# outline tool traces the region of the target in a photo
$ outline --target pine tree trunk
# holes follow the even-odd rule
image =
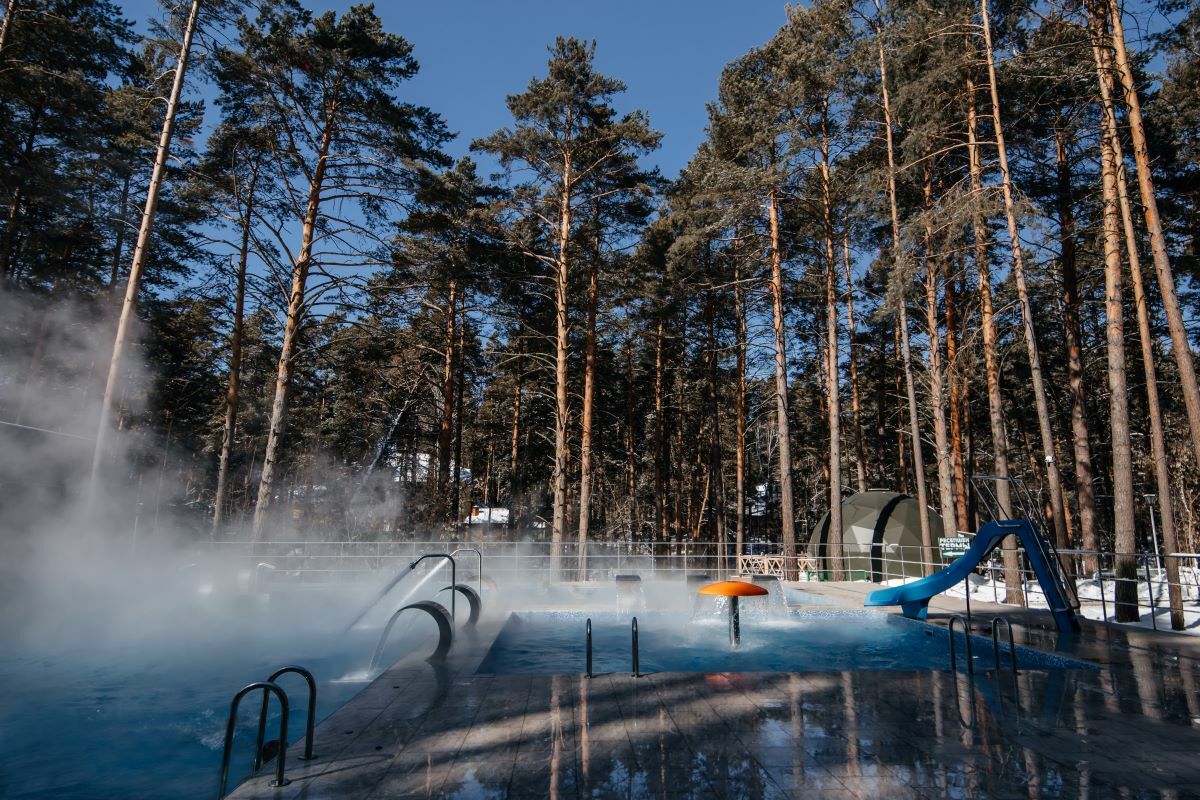
[[[672,435],[674,442],[675,461],[672,465],[675,487],[672,494],[673,504],[672,532],[675,540],[676,552],[680,554],[685,546],[685,533],[689,527],[685,519],[684,506],[685,498],[691,498],[686,493],[686,475],[687,451],[685,447],[684,427],[685,419],[690,417],[685,406],[687,395],[685,391],[685,372],[678,363],[673,372],[674,384],[674,406],[675,412],[673,416],[674,429]],[[677,338],[683,343],[688,342],[688,315],[684,313],[679,317],[680,327]],[[686,299],[682,306],[687,307]]]
[[[655,445],[654,475],[655,489],[655,534],[660,542],[666,542],[668,538],[668,521],[666,511],[666,466],[669,458],[668,445],[665,435],[664,370],[665,324],[665,309],[659,306],[655,338],[655,366],[654,389],[655,425],[654,431]]]
[[[509,496],[508,495],[509,517],[508,527],[511,529],[517,521],[517,502],[519,487],[518,477],[520,464],[519,455],[523,369],[524,343],[523,337],[518,337],[518,354],[515,370],[510,455]]]
[[[940,511],[944,527],[956,526],[957,521],[945,403],[945,372],[942,359],[942,346],[939,325],[938,302],[938,282],[941,271],[941,260],[933,251],[933,238],[932,223],[928,215],[932,209],[932,173],[926,168],[923,187],[925,207],[927,213],[924,229],[924,243],[926,318],[928,345],[927,357],[930,382],[930,402],[934,425],[934,435],[938,481]]]
[[[837,582],[844,579],[844,556],[841,487],[841,451],[840,408],[837,281],[837,262],[834,243],[832,191],[829,158],[829,142],[823,120],[821,143],[821,157],[820,166],[825,265],[825,333],[826,345],[825,372],[828,415],[829,453],[828,461],[829,477],[829,521],[827,553],[831,555],[830,563],[831,579]],[[823,110],[828,115],[827,103]]]
[[[579,580],[586,580],[588,536],[591,512],[592,455],[593,437],[593,408],[595,385],[596,339],[599,262],[602,257],[600,233],[597,228],[595,259],[589,271],[587,294],[587,327],[585,335],[584,384],[581,418],[580,479],[578,537],[578,558]],[[597,227],[601,223],[597,212]]]
[[[849,239],[848,234],[843,237],[843,257],[846,285],[846,305],[848,340],[848,363],[851,388],[851,404],[857,488],[860,493],[868,490],[868,468],[861,416],[861,407],[857,363],[856,326],[855,321],[853,280]]]
[[[458,327],[455,412],[455,448],[454,461],[455,469],[452,524],[455,531],[460,531],[464,517],[462,499],[463,483],[462,479],[463,465],[463,419],[465,376],[465,336],[466,314],[466,294],[464,289],[460,310],[460,315]],[[470,489],[468,489],[468,501],[470,498]]]
[[[895,428],[897,436],[897,456],[899,491],[903,494],[910,494],[909,475],[906,451],[906,435],[903,422],[907,413],[907,398],[902,385],[905,374],[902,369],[893,373],[893,386],[892,397],[897,399],[896,413],[897,423]],[[900,359],[903,351],[900,327],[900,319],[898,314],[893,327],[893,355],[895,359]],[[881,370],[887,365],[881,364]]]
[[[903,290],[897,304],[899,341],[908,405],[909,430],[914,479],[916,485],[922,552],[922,571],[927,575],[934,571],[933,543],[928,517],[928,501],[910,346],[906,302]],[[878,38],[878,47],[881,95],[885,119],[884,123],[888,166],[888,192],[892,239],[891,244],[894,273],[898,276],[902,267],[901,240],[895,177],[896,173],[891,113],[885,56],[882,38]],[[896,278],[903,289],[905,282],[901,276]],[[903,448],[901,448],[901,471],[903,475]]]
[[[967,477],[963,453],[964,428],[963,423],[963,409],[970,406],[967,397],[970,382],[964,378],[959,349],[958,295],[955,286],[956,281],[948,274],[944,280],[944,300],[946,311],[946,375],[948,386],[949,414],[949,444],[953,482],[954,504],[958,532],[972,530],[968,517],[969,504]]]
[[[1113,0],[1106,0],[1116,70],[1128,109],[1128,120],[1142,204],[1158,281],[1187,413],[1193,450],[1197,461],[1200,466],[1200,388],[1197,383],[1194,357],[1177,296],[1175,284],[1157,204],[1140,101],[1130,65],[1119,4]],[[1102,27],[1104,22],[1102,11],[1093,8],[1093,16],[1098,18]]]
[[[254,209],[254,196],[258,173],[258,164],[253,167],[247,187],[246,209],[241,221],[242,233],[239,252],[233,325],[230,343],[230,361],[226,397],[225,415],[215,497],[212,530],[214,538],[220,531],[224,521],[228,477],[238,413],[246,283]]]
[[[555,281],[556,333],[555,366],[555,417],[551,560],[551,574],[556,581],[561,578],[562,547],[567,525],[567,507],[568,457],[567,426],[569,415],[568,359],[569,331],[568,305],[569,285],[569,252],[571,225],[572,164],[569,156],[564,159],[564,170],[559,200],[558,254]]]
[[[10,37],[14,15],[18,9],[19,0],[9,0],[3,20],[0,20],[0,58],[1,60]]]
[[[782,257],[780,237],[778,199],[773,189],[768,195],[766,203],[769,221],[771,274],[769,288],[772,302],[774,343],[775,405],[778,441],[778,470],[780,485],[780,505],[782,546],[785,568],[785,580],[795,580],[797,576],[796,563],[796,546],[791,471],[790,436],[788,414],[787,373],[782,277]]]
[[[981,335],[984,359],[993,460],[994,492],[999,507],[998,512],[1005,519],[1013,518],[1008,463],[1008,442],[1003,408],[997,335],[993,303],[986,229],[982,214],[976,210],[971,216],[980,301]],[[978,138],[978,121],[975,102],[976,88],[974,81],[967,79],[968,142],[969,166],[972,194],[982,199],[982,162]],[[1006,603],[1020,605],[1024,604],[1024,595],[1020,586],[1020,562],[1016,541],[1006,536],[1002,546],[1003,572],[1006,589]]]
[[[736,491],[736,528],[735,569],[740,570],[740,560],[743,554],[746,513],[745,503],[746,469],[746,354],[747,335],[745,303],[741,285],[740,260],[735,252],[734,257],[734,284],[736,359],[735,413],[736,417],[735,433],[736,437],[735,471]]]
[[[1163,560],[1168,582],[1169,606],[1171,610],[1171,625],[1174,630],[1185,630],[1186,621],[1183,611],[1178,559],[1168,556],[1180,550],[1176,533],[1161,401],[1158,389],[1153,338],[1148,300],[1141,268],[1119,137],[1113,137],[1111,145],[1115,153],[1118,166],[1116,177],[1136,312],[1147,393],[1147,401],[1159,516],[1157,528],[1162,540],[1162,552],[1168,554]]]
[[[1098,550],[1098,542],[1092,456],[1087,415],[1082,352],[1082,335],[1079,315],[1080,301],[1078,290],[1074,213],[1071,191],[1070,165],[1067,159],[1067,133],[1063,127],[1055,131],[1057,174],[1057,206],[1061,244],[1061,272],[1063,289],[1064,335],[1067,358],[1068,383],[1072,401],[1071,415],[1076,495],[1079,511],[1081,545],[1086,550]],[[1095,559],[1089,557],[1084,569],[1089,573],[1096,571]]]
[[[994,60],[988,0],[981,0],[981,13],[994,128],[1001,178],[1001,188],[1004,201],[1012,261],[1012,266],[1019,302],[1043,453],[1056,543],[1061,548],[1069,547],[1066,531],[1060,477],[1055,453],[1048,400],[1033,323],[1033,311],[1025,278],[1023,254],[1020,240],[1000,107]]]
[[[825,329],[825,304],[812,304],[813,317],[812,328],[816,333],[815,352],[820,356],[814,359],[816,372],[814,383],[817,388],[816,393],[818,404],[818,418],[814,427],[825,429],[828,442],[829,414],[827,383],[828,350]],[[820,459],[820,473],[819,486],[814,493],[828,498],[831,484],[831,473],[829,459]],[[825,269],[822,264],[822,280]]]
[[[121,196],[118,207],[117,224],[113,254],[110,271],[108,290],[109,294],[115,294],[119,276],[120,265],[124,257],[124,244],[126,233],[126,214],[131,183],[131,175],[127,174],[123,179]]]
[[[122,372],[124,352],[132,333],[140,285],[148,254],[151,233],[163,182],[193,36],[196,29],[200,0],[192,0],[184,32],[157,150],[153,169],[118,324],[99,416],[89,488],[89,506],[97,499],[101,468],[108,449],[108,439],[114,412],[114,402]]]
[[[1117,161],[1110,142],[1115,133],[1114,118],[1106,111],[1102,119],[1102,182],[1104,206],[1103,219],[1105,264],[1106,318],[1109,399],[1111,423],[1114,525],[1115,542],[1116,618],[1120,623],[1139,620],[1136,559],[1131,555],[1136,547],[1132,466],[1124,345],[1121,261],[1118,225],[1118,204],[1116,178]]]
[[[624,420],[624,433],[623,440],[626,451],[626,478],[628,502],[629,539],[635,541],[640,537],[641,523],[637,494],[637,451],[635,445],[635,432],[634,417],[636,400],[635,395],[635,380],[632,348],[627,345],[625,349],[626,353],[626,404]]]
[[[455,386],[454,380],[455,350],[457,345],[458,281],[452,277],[449,282],[447,300],[444,313],[443,359],[441,388],[442,392],[442,403],[437,442],[437,470],[435,478],[435,517],[437,524],[445,523],[450,513],[449,492]]]
[[[708,327],[707,368],[710,427],[708,470],[711,479],[707,481],[711,498],[708,502],[714,522],[715,545],[717,549],[716,568],[718,580],[722,577],[726,570],[727,547],[726,541],[725,505],[720,434],[720,411],[717,374],[717,349],[714,300],[710,294],[706,310]]]
[[[253,521],[253,539],[257,542],[265,541],[268,513],[273,498],[275,475],[280,446],[286,431],[288,404],[301,327],[305,310],[305,297],[307,280],[311,267],[313,241],[321,203],[321,197],[332,131],[327,126],[320,144],[316,166],[310,183],[301,235],[301,246],[293,271],[284,335],[278,366],[268,434]]]
[[[1096,61],[1108,141],[1115,166],[1115,187],[1118,199],[1137,316],[1147,395],[1147,410],[1150,418],[1151,440],[1159,513],[1159,528],[1163,542],[1163,552],[1169,554],[1178,551],[1166,447],[1157,377],[1149,308],[1144,286],[1120,139],[1115,133],[1115,109],[1112,102],[1113,90],[1111,67],[1107,54],[1101,46],[1093,45],[1093,53]],[[1167,576],[1172,629],[1181,631],[1187,626],[1183,611],[1178,559],[1168,557],[1163,560]]]

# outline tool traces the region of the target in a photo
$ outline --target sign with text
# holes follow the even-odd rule
[[[939,545],[942,556],[945,557],[955,558],[963,556],[969,548],[971,543],[971,538],[963,536],[957,536],[953,537],[944,537],[939,539]]]

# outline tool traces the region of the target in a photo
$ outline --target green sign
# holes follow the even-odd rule
[[[953,537],[944,537],[939,539],[940,552],[943,557],[949,557],[956,558],[964,555],[969,548],[971,543],[971,538],[963,536],[957,536]]]

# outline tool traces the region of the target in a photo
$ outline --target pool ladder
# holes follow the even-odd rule
[[[631,626],[632,672],[632,677],[637,678],[643,677],[640,671],[640,655],[638,623],[637,618],[633,616]],[[588,617],[585,628],[585,676],[589,679],[593,677],[593,642],[592,621]]]
[[[1010,661],[1010,669],[1014,677],[1018,674],[1017,659],[1012,627],[1006,618],[996,617],[991,620],[991,632],[994,660],[994,668],[998,674],[1001,668],[1000,633],[1001,626],[1007,630],[1008,650]],[[967,670],[968,674],[974,674],[974,666],[971,631],[966,618],[956,614],[951,617],[948,625],[950,666],[952,672],[957,672],[957,655],[955,637],[956,625],[961,622],[965,643]]]
[[[270,694],[274,694],[278,698],[281,710],[275,777],[269,786],[282,787],[291,783],[284,777],[287,745],[287,736],[290,708],[287,694],[275,681],[288,673],[300,674],[308,685],[308,703],[304,755],[299,758],[306,761],[314,759],[313,744],[317,690],[315,679],[310,671],[300,666],[288,665],[276,670],[267,680],[251,683],[241,689],[232,700],[226,728],[221,766],[218,800],[226,796],[231,755],[238,708],[243,698],[256,690],[261,690],[263,694],[257,729],[253,770],[257,772],[264,763],[264,743]]]

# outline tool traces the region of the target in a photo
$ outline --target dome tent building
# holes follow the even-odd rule
[[[916,499],[908,495],[884,490],[872,490],[854,494],[842,500],[842,521],[844,552],[843,564],[848,578],[867,579],[877,582],[895,578],[917,578],[923,576],[921,547],[920,510]],[[820,561],[822,576],[828,578],[829,566],[829,515],[827,511],[819,522],[809,542],[809,554]],[[932,543],[935,549],[944,532],[941,517],[931,509],[926,509]]]

